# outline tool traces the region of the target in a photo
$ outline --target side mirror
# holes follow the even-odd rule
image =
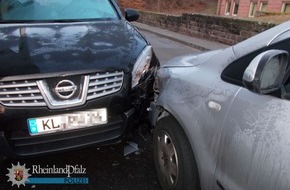
[[[125,19],[130,22],[133,21],[135,21],[139,19],[140,14],[135,9],[127,8],[125,10]]]
[[[277,50],[269,50],[262,53],[255,57],[251,62],[245,71],[243,77],[243,83],[246,88],[256,93],[261,94],[268,94],[276,91],[281,88],[283,81],[288,65],[288,58],[289,56],[287,51]]]

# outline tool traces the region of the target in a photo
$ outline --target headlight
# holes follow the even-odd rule
[[[139,82],[139,81],[143,75],[144,74],[150,69],[150,64],[152,57],[152,48],[151,46],[147,46],[141,53],[138,58],[134,66],[132,73],[132,88],[136,86]]]

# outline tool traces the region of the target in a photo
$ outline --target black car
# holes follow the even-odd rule
[[[132,9],[126,9],[124,17],[114,0],[84,0],[80,1],[62,0],[52,0],[48,1],[38,0],[0,0],[0,7],[0,146],[0,155],[13,156],[31,156],[73,149],[88,146],[109,144],[119,142],[129,133],[130,129],[145,117],[147,107],[152,96],[153,76],[160,64],[147,40],[128,22],[138,19],[138,13]]]

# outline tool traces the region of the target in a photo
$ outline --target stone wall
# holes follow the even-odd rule
[[[233,45],[254,35],[272,27],[276,25],[275,24],[250,21],[243,20],[225,17],[211,16],[207,15],[193,14],[188,14],[186,13],[181,16],[177,16],[157,13],[141,11],[139,11],[140,15],[139,22],[150,25],[177,32],[195,37],[207,39],[213,41],[215,41],[230,45]]]

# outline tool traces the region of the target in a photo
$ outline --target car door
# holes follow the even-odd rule
[[[238,190],[242,189],[253,190],[257,190],[290,189],[290,101],[286,99],[281,98],[281,91],[267,95],[262,95],[252,92],[244,87],[242,87],[237,94],[230,108],[223,127],[216,171],[215,173],[216,179],[216,189],[230,189]],[[275,45],[267,47],[248,56],[252,58],[259,53],[268,49],[281,49],[289,52],[290,46],[284,46],[289,43],[289,39]],[[284,86],[290,86],[289,78]],[[244,64],[245,60],[239,63]]]
[[[253,93],[243,87],[237,95],[230,109],[224,125],[221,140],[216,176],[219,184],[226,189],[233,189],[237,190],[242,189],[264,190],[269,189],[290,189],[290,101],[281,99],[270,95],[260,95]]]

